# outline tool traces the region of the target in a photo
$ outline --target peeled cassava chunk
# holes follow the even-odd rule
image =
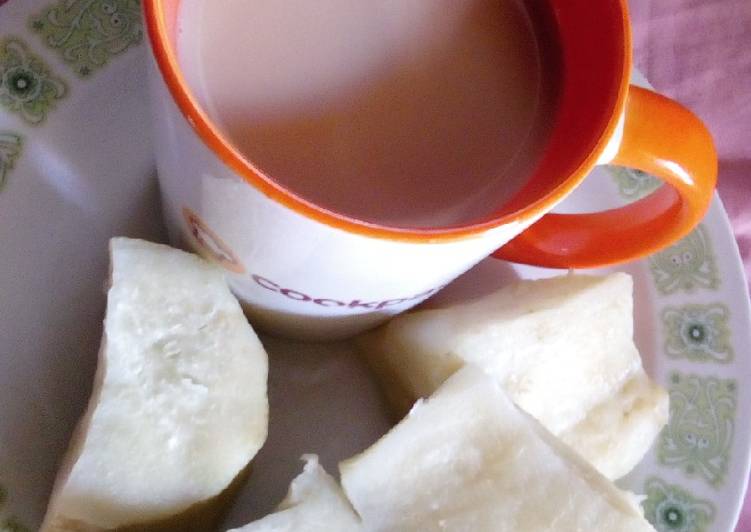
[[[306,463],[303,472],[292,481],[287,496],[282,502],[276,512],[243,527],[228,532],[362,532],[360,521],[347,500],[338,484],[318,463],[317,457],[313,455],[304,456]]]
[[[428,396],[446,379],[465,364],[471,363],[480,367],[501,385],[514,402],[577,451],[606,477],[613,479],[623,476],[639,462],[668,418],[668,395],[647,377],[638,351],[633,341],[633,311],[632,278],[626,274],[616,273],[605,276],[567,275],[550,279],[517,282],[478,300],[441,309],[420,310],[398,316],[386,325],[358,338],[358,345],[377,375],[392,406],[401,416],[417,398]]]
[[[386,435],[360,455],[340,464],[343,489],[369,531],[423,532],[435,530],[485,532],[572,532],[601,530],[611,532],[645,532],[654,530],[643,517],[633,495],[621,491],[553,436],[535,420],[517,408],[495,380],[473,366],[466,366],[452,376],[427,400],[418,402],[407,416]]]
[[[268,410],[266,389],[268,365],[266,353],[227,286],[222,271],[192,254],[144,241],[116,238],[111,241],[111,283],[97,373],[89,405],[75,432],[56,482],[41,531],[206,531],[215,526],[222,507],[248,470],[249,463],[266,439]]]

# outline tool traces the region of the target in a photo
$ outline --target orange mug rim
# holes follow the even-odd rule
[[[530,224],[548,212],[576,188],[590,172],[618,130],[628,93],[632,61],[631,52],[631,31],[626,0],[608,0],[619,6],[622,33],[614,38],[620,37],[622,60],[618,83],[610,116],[601,128],[589,137],[595,137],[594,147],[576,165],[575,169],[558,184],[538,198],[512,212],[492,216],[488,220],[462,225],[437,228],[411,228],[390,226],[362,220],[327,209],[301,197],[266,174],[235,148],[213,123],[194,96],[180,68],[175,48],[171,43],[166,16],[165,3],[171,0],[143,0],[145,24],[152,52],[158,69],[171,95],[185,119],[206,146],[247,183],[281,205],[305,217],[346,232],[371,237],[403,242],[431,243],[451,241],[481,235],[499,227],[512,223]]]

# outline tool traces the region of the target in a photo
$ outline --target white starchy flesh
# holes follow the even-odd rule
[[[619,478],[632,469],[639,462],[650,447],[669,416],[669,400],[665,391],[652,381],[642,372],[637,372],[609,400],[603,401],[589,412],[586,417],[576,424],[558,434],[559,438],[582,456],[595,463],[599,471],[611,479]]]
[[[608,478],[619,478],[632,469],[648,449],[652,440],[667,421],[667,394],[648,380],[633,340],[633,312],[632,279],[627,274],[616,273],[605,276],[567,275],[551,279],[517,282],[478,300],[444,309],[421,310],[399,316],[386,325],[359,338],[359,346],[378,375],[391,402],[401,410],[418,398],[428,396],[447,378],[466,363],[476,364],[496,379],[516,403],[537,419],[551,432],[573,445],[583,456]],[[594,430],[606,415],[609,423],[603,430]]]
[[[518,409],[494,380],[475,367],[467,366],[447,380],[431,398],[417,403],[407,417],[369,449],[340,465],[344,490],[368,531],[420,532],[438,530],[457,532],[497,532],[582,531],[634,532],[654,530],[643,517],[634,497],[621,491],[548,432],[535,420]]]
[[[161,522],[220,495],[246,467],[266,439],[268,410],[266,388],[268,365],[266,353],[227,286],[221,270],[193,255],[161,245],[116,237],[111,242],[111,278],[98,371],[88,409],[75,434],[58,477],[42,531],[107,530],[128,525]]]
[[[306,461],[304,471],[292,481],[287,495],[276,512],[243,527],[228,532],[362,532],[360,521],[337,483],[318,463],[317,457],[313,455],[303,457]]]

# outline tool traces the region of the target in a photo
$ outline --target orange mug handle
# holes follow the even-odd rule
[[[686,235],[701,221],[712,200],[717,178],[717,156],[712,139],[706,127],[695,115],[679,104],[652,91],[631,85],[627,99],[622,143],[612,164],[638,169],[660,178],[667,184],[645,198],[620,208],[589,214],[548,214],[496,252],[495,257],[514,262],[556,268],[586,268],[610,265],[637,259],[663,249]]]

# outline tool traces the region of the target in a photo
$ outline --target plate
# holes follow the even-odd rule
[[[104,285],[107,274],[107,240],[115,234],[164,241],[150,137],[145,75],[146,50],[137,0],[0,0],[0,325],[0,530],[35,530],[40,523],[59,459],[90,392],[105,305]],[[748,476],[751,441],[751,330],[746,286],[735,242],[719,198],[715,200],[705,220],[695,232],[675,246],[648,259],[624,266],[635,278],[637,341],[650,374],[669,390],[672,404],[670,422],[642,463],[619,484],[645,496],[643,507],[658,530],[731,532],[738,514]],[[243,524],[270,511],[283,497],[289,482],[300,470],[302,453],[318,453],[329,471],[336,472],[336,463],[368,446],[390,427],[378,389],[346,344],[305,345],[264,337],[271,359],[269,384],[271,416],[269,439],[257,458],[253,476],[227,518],[227,526]],[[601,168],[560,208],[570,211],[593,210],[634,200],[658,185],[650,176],[615,168]],[[433,304],[475,297],[516,277],[541,277],[561,273],[486,260],[445,290]]]

